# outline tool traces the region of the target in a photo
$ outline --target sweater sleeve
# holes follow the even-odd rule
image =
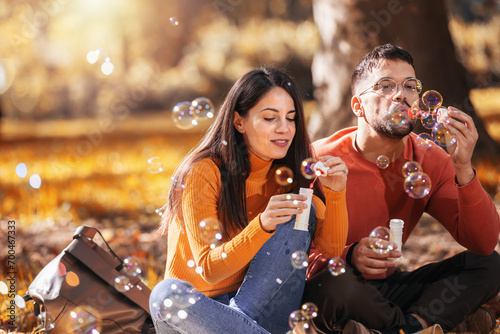
[[[272,235],[261,228],[260,221],[260,215],[256,216],[246,227],[229,240],[223,239],[222,243],[214,243],[215,247],[200,236],[200,222],[209,218],[218,218],[218,197],[220,193],[221,185],[220,171],[215,163],[208,158],[195,165],[186,178],[185,187],[183,191],[182,202],[183,221],[191,250],[196,265],[201,268],[201,276],[208,284],[216,284],[236,273],[248,265],[251,260],[261,247]]]
[[[438,184],[430,200],[426,211],[440,222],[461,245],[474,252],[486,255],[490,254],[494,249],[498,241],[498,237],[500,232],[500,221],[498,213],[489,195],[483,188],[476,175],[469,184],[459,187],[454,178],[455,173],[451,161],[448,162],[443,170],[443,174],[440,179],[445,180]]]
[[[316,231],[314,237],[314,243],[317,249],[324,255],[330,258],[335,257],[339,257],[342,253],[346,244],[348,228],[348,218],[346,200],[346,188],[340,192],[335,192],[323,186],[326,202],[326,206],[317,196],[313,199],[316,211],[317,221]]]

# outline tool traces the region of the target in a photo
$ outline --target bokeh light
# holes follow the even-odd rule
[[[22,178],[26,177],[27,173],[27,168],[26,164],[22,163],[19,163],[16,167],[16,175]]]
[[[41,186],[42,181],[40,176],[38,174],[34,174],[30,176],[29,183],[31,187],[35,189],[39,189]]]
[[[109,57],[107,57],[101,66],[101,69],[102,73],[108,76],[112,74],[114,70],[114,66],[111,62]]]

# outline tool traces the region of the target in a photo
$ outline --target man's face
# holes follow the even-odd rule
[[[402,138],[409,134],[415,126],[417,119],[406,117],[406,121],[404,125],[396,126],[388,122],[388,111],[397,107],[402,110],[407,114],[409,107],[402,102],[405,101],[410,105],[419,98],[418,94],[407,89],[403,89],[403,82],[410,78],[415,78],[415,73],[413,67],[409,64],[403,61],[382,60],[377,67],[362,80],[358,84],[359,89],[357,94],[363,93],[358,95],[361,102],[360,105],[364,112],[365,118],[369,126],[379,133],[392,138]],[[368,88],[378,83],[382,79],[391,79],[398,83],[395,91],[390,94],[383,94],[377,86],[364,92]]]

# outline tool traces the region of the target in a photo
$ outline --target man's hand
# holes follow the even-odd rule
[[[449,116],[444,123],[451,133],[452,133],[456,136],[457,140],[455,144],[447,147],[447,150],[450,155],[454,165],[457,178],[459,185],[464,185],[469,183],[474,177],[474,172],[471,160],[475,145],[478,139],[478,133],[474,123],[471,117],[459,109],[452,107],[448,107]]]
[[[382,275],[387,273],[388,269],[395,267],[395,262],[388,258],[397,258],[401,257],[401,252],[398,250],[394,250],[398,247],[395,243],[384,241],[379,242],[389,243],[393,245],[393,249],[387,253],[383,254],[379,254],[370,248],[369,237],[365,237],[356,245],[352,253],[351,262],[356,269],[364,275]]]

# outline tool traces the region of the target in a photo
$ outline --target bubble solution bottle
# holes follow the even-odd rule
[[[300,214],[296,215],[296,219],[294,227],[295,231],[296,230],[308,231],[308,228],[310,212],[311,203],[312,201],[313,189],[305,188],[300,188],[299,194],[307,197],[307,200],[304,202],[307,204],[307,208]]]
[[[389,224],[390,228],[391,236],[391,241],[397,244],[397,248],[401,253],[402,247],[402,241],[403,231],[404,221],[400,219],[391,219]],[[401,261],[401,257],[398,258],[394,260],[396,261]]]

